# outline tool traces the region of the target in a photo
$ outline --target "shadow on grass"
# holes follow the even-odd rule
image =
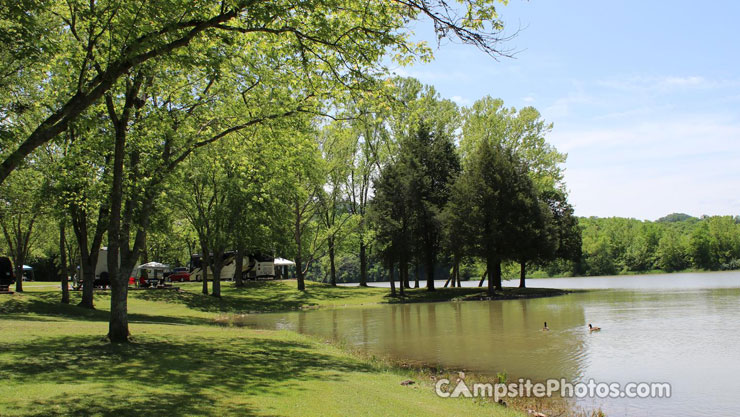
[[[66,319],[105,322],[109,321],[109,312],[105,310],[93,310],[77,306],[74,302],[63,304],[59,301],[59,295],[54,292],[38,292],[19,295],[11,299],[2,300],[0,304],[0,318],[9,320],[30,321],[52,321],[60,319]],[[149,322],[167,324],[195,325],[202,324],[213,324],[210,319],[187,316],[179,317],[151,314],[129,313],[129,321],[133,323],[138,322]],[[96,305],[110,302],[106,295],[96,296]]]
[[[314,346],[298,341],[241,337],[238,332],[214,338],[178,334],[179,340],[162,341],[159,337],[138,336],[132,344],[112,345],[89,336],[69,336],[26,343],[0,344],[0,351],[14,353],[0,356],[0,380],[11,381],[15,384],[30,384],[50,382],[64,387],[69,393],[30,402],[20,399],[3,399],[9,406],[25,415],[112,415],[123,416],[154,415],[221,415],[225,414],[254,415],[249,410],[251,396],[263,394],[284,395],[301,388],[299,382],[315,380],[343,380],[346,373],[372,371],[371,366],[341,357],[324,354]],[[86,393],[73,389],[77,384],[102,384],[101,392]]]
[[[307,283],[306,291],[299,291],[291,285],[293,281],[273,282],[248,282],[245,287],[238,288],[228,285],[222,286],[222,298],[217,298],[190,291],[140,291],[129,295],[143,300],[176,304],[184,304],[189,308],[207,312],[228,313],[268,312],[296,310],[309,306],[314,306],[328,300],[350,300],[354,298],[379,294],[382,290],[353,287],[333,287],[321,284]]]
[[[108,393],[101,393],[97,398],[85,395],[69,394],[58,396],[42,401],[34,401],[22,415],[44,417],[85,416],[129,416],[133,417],[146,416],[203,415],[226,415],[253,416],[257,415],[246,406],[221,406],[218,412],[208,410],[213,406],[211,398],[189,393],[172,393],[164,395],[138,396],[112,396]],[[265,417],[265,413],[259,415]]]
[[[105,311],[93,310],[79,307],[74,304],[62,304],[57,293],[43,293],[39,292],[20,295],[0,303],[0,315],[5,319],[43,321],[48,321],[60,318],[64,318],[94,321],[107,321],[109,317],[109,313]],[[29,314],[35,314],[41,316],[29,316]]]

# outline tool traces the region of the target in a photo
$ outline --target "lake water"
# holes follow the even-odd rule
[[[656,399],[606,399],[582,400],[581,405],[601,408],[610,416],[739,416],[740,409],[740,272],[607,277],[528,280],[529,287],[588,289],[593,291],[539,299],[386,305],[251,316],[252,324],[262,328],[283,328],[343,341],[373,354],[384,355],[413,363],[435,365],[489,375],[505,371],[511,379],[524,378],[540,381],[552,378],[625,384],[629,382],[669,382],[672,387],[672,397]],[[602,332],[588,333],[588,322],[603,328]],[[540,331],[545,320],[552,331]]]

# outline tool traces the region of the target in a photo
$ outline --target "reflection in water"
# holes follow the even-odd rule
[[[602,406],[609,416],[650,415],[655,416],[740,415],[740,400],[735,395],[740,359],[740,273],[718,274],[683,274],[674,282],[659,276],[601,278],[594,284],[585,279],[532,280],[540,287],[543,281],[571,283],[574,287],[599,286],[606,282],[613,283],[619,290],[598,290],[551,298],[517,300],[388,305],[293,313],[255,315],[250,318],[255,326],[266,328],[288,328],[304,333],[342,340],[372,354],[389,356],[409,362],[471,371],[492,376],[505,370],[511,378],[588,380],[592,378],[599,382],[670,382],[674,395],[669,399],[647,399],[583,400],[584,405]],[[585,326],[590,322],[603,328],[601,332],[590,334]],[[540,330],[546,320],[551,330],[547,333]]]
[[[349,309],[259,315],[251,318],[258,327],[286,328],[347,342],[373,354],[386,355],[416,364],[466,370],[493,376],[498,372],[505,371],[512,375],[540,380],[563,377],[575,379],[581,376],[585,341],[583,308],[576,304],[553,304],[550,298],[506,301],[399,304]],[[549,321],[552,331],[541,332],[543,321]]]

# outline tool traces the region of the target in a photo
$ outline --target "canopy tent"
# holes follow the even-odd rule
[[[278,279],[285,278],[289,277],[289,270],[293,268],[296,264],[292,261],[287,259],[281,258],[274,258],[274,266],[275,278]]]
[[[138,269],[159,270],[165,270],[170,269],[168,265],[157,262],[149,262],[138,266]]]
[[[34,273],[34,271],[32,267],[28,265],[22,265],[22,269],[23,279],[31,281],[35,280]]]
[[[148,262],[137,267],[138,270],[143,271],[151,270],[154,274],[152,278],[154,281],[155,279],[158,286],[163,285],[164,278],[162,276],[161,281],[158,276],[158,272],[161,271],[163,276],[164,272],[170,269],[168,265],[157,262]],[[145,273],[141,276],[143,280],[145,276],[148,280],[148,273]],[[151,281],[148,282],[151,284]]]
[[[295,264],[295,262],[282,258],[275,258],[274,261],[274,265],[277,266],[294,266]]]

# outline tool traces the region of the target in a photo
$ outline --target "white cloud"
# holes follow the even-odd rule
[[[636,92],[650,92],[669,93],[678,91],[702,89],[710,89],[736,87],[740,84],[740,80],[724,79],[711,79],[698,75],[679,76],[673,75],[665,75],[661,76],[618,76],[600,80],[595,83],[599,86],[619,91]]]
[[[556,99],[551,105],[545,108],[542,112],[546,119],[554,121],[561,118],[564,118],[570,115],[573,109],[574,105],[593,104],[597,101],[595,98],[581,91],[577,91],[567,95],[567,96]]]
[[[454,95],[449,99],[461,106],[470,106],[473,102],[469,99],[465,98],[458,95]]]
[[[670,76],[659,80],[658,84],[666,86],[697,86],[706,85],[707,81],[704,77],[698,76],[678,77],[674,77]]]
[[[623,123],[613,126],[556,128],[549,139],[557,148],[569,154],[565,179],[571,191],[571,198],[579,215],[619,216],[654,219],[671,212],[680,211],[696,215],[707,214],[740,214],[740,163],[740,119],[715,115],[685,115],[654,121]]]

